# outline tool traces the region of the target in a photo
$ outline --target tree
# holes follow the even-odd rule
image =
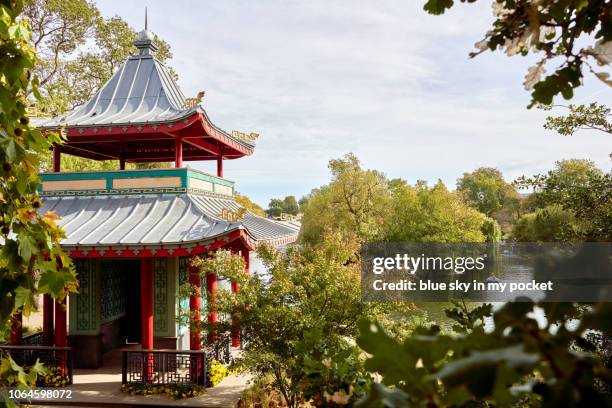
[[[302,220],[301,241],[314,246],[329,231],[337,233],[347,242],[390,241],[434,242],[482,242],[488,239],[495,240],[495,227],[484,228],[489,218],[468,206],[460,195],[448,191],[441,181],[431,188],[422,181],[411,187],[402,179],[389,180],[380,172],[362,169],[358,159],[354,155],[350,154],[341,159],[331,160],[329,166],[332,171],[332,181],[327,185],[313,191],[309,196]]]
[[[580,0],[549,0],[536,2],[528,0],[494,0],[492,3],[494,19],[491,27],[482,40],[475,44],[477,51],[469,53],[472,58],[488,50],[494,51],[501,48],[508,56],[535,54],[539,55],[539,61],[528,69],[524,84],[527,90],[532,90],[530,108],[538,103],[550,105],[554,97],[560,94],[566,99],[573,97],[573,90],[582,84],[583,71],[587,69],[608,86],[612,86],[609,73],[595,66],[606,67],[611,63],[612,33],[611,5],[605,0],[584,1]],[[424,6],[424,10],[431,14],[437,15],[442,14],[454,5],[454,0],[428,0]],[[547,66],[553,66],[554,73],[545,76]],[[461,0],[462,3],[473,3],[477,0]]]
[[[397,242],[401,241],[412,242],[484,242],[488,240],[499,241],[495,228],[485,234],[486,228],[484,228],[487,220],[494,221],[489,219],[483,214],[467,205],[459,194],[449,192],[440,180],[434,187],[428,187],[425,183],[420,183],[413,187],[406,185],[400,185],[394,189],[393,199],[390,211],[384,222],[384,233],[382,239],[386,241]]]
[[[253,202],[250,198],[237,192],[234,194],[234,198],[238,204],[239,204],[254,214],[261,216],[265,216],[265,212],[262,207]]]
[[[299,214],[299,206],[295,196],[288,196],[284,198],[283,203],[284,212],[288,214],[295,215]]]
[[[570,112],[566,115],[562,116],[550,116],[546,118],[546,122],[544,128],[555,131],[561,135],[566,136],[570,136],[579,130],[595,130],[607,133],[612,135],[612,124],[609,119],[610,117],[610,108],[594,102],[588,105],[570,105],[565,108]],[[544,109],[549,110],[549,107],[543,107]]]
[[[564,209],[561,205],[557,204],[537,209],[536,211],[523,215],[516,223],[512,232],[512,238],[517,241],[526,242],[558,242],[571,241],[581,236],[579,229],[572,211]]]
[[[596,167],[592,161],[572,159],[556,162],[555,168],[546,174],[541,174],[530,178],[522,177],[515,182],[518,187],[524,189],[531,189],[535,192],[528,198],[528,210],[533,211],[557,204],[572,214],[575,221],[575,226],[566,226],[566,230],[570,229],[578,234],[578,239],[589,241],[612,241],[612,173],[604,173]]]
[[[2,75],[0,82],[0,160],[2,164],[0,182],[0,231],[3,241],[0,251],[2,262],[0,269],[0,341],[5,340],[13,318],[31,313],[35,308],[34,298],[37,293],[47,293],[58,299],[63,299],[67,293],[76,291],[77,281],[70,259],[61,249],[59,242],[64,236],[62,231],[56,224],[57,217],[53,212],[39,213],[41,202],[37,193],[39,178],[36,171],[40,157],[49,149],[52,143],[61,143],[60,135],[54,134],[44,138],[39,131],[31,127],[26,112],[25,95],[31,90],[37,95],[36,83],[31,74],[35,60],[34,50],[29,43],[30,35],[27,20],[19,18],[23,4],[18,0],[0,0],[0,71]],[[3,358],[0,364],[0,386],[33,386],[37,376],[43,372],[39,363],[28,374],[9,358]],[[8,401],[4,401],[9,405],[15,405]]]
[[[127,23],[118,16],[103,18],[93,2],[86,0],[26,0],[24,14],[30,21],[33,32],[32,42],[39,57],[34,73],[39,77],[42,97],[37,103],[38,110],[47,114],[60,114],[86,102],[112,75],[129,55],[136,52],[133,42],[138,34]],[[163,63],[172,57],[169,45],[156,36],[159,49],[155,56]],[[95,47],[85,47],[93,40]]]
[[[266,213],[271,217],[278,217],[282,214],[298,215],[300,211],[300,207],[295,197],[296,196],[287,196],[283,199],[276,199],[274,198],[270,200]]]
[[[32,29],[31,42],[38,56],[34,71],[39,80],[41,97],[30,101],[40,114],[53,115],[64,113],[88,101],[111,77],[129,55],[137,52],[133,44],[137,36],[137,32],[118,16],[107,18],[102,17],[95,4],[88,0],[25,0],[24,5],[24,15],[30,22]],[[116,170],[119,166],[117,161],[106,161],[100,162],[88,159],[64,155],[63,170],[73,171],[96,170]],[[155,40],[159,47],[155,57],[162,62],[168,61],[172,56],[169,45],[155,35]],[[131,168],[166,168],[167,164],[148,163],[127,166]],[[52,166],[49,153],[42,163],[41,170],[48,171]],[[170,69],[172,74],[176,77],[176,73]],[[93,42],[95,47],[88,46]]]
[[[336,232],[347,242],[355,240],[362,242],[384,235],[384,221],[390,208],[392,196],[386,179],[382,173],[374,170],[364,170],[356,156],[351,153],[340,159],[334,159],[329,162],[332,178],[330,184],[313,191],[308,198],[308,202],[302,219],[301,240],[305,243],[316,245],[328,231]]]
[[[518,194],[513,186],[505,181],[502,174],[498,169],[482,167],[470,173],[464,173],[462,177],[457,181],[457,190],[461,192],[472,205],[480,211],[488,216],[492,216],[497,211],[501,209],[505,206],[516,207],[515,203],[518,202]]]
[[[274,199],[274,198],[270,200],[266,213],[271,217],[279,217],[282,212],[283,214],[284,208],[284,204],[283,200],[279,199]]]
[[[372,381],[371,376],[363,371],[363,357],[357,348],[347,340],[357,335],[357,321],[362,317],[374,315],[375,307],[360,301],[359,264],[345,262],[354,255],[334,236],[328,236],[319,248],[293,247],[282,253],[266,246],[260,247],[258,254],[268,272],[265,277],[245,274],[242,258],[227,252],[217,252],[214,258],[198,259],[194,262],[202,274],[215,273],[240,284],[240,293],[219,290],[211,310],[234,315],[245,329],[249,340],[237,364],[253,373],[274,378],[272,386],[282,394],[289,407],[297,407],[307,401],[316,406],[333,406],[332,402],[351,402],[363,395],[364,387]],[[207,331],[231,329],[218,323],[213,327],[204,322]]]

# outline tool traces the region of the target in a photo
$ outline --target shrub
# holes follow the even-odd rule
[[[195,384],[174,384],[168,385],[146,384],[124,384],[120,387],[122,392],[132,395],[139,395],[143,396],[159,394],[164,394],[173,399],[179,399],[196,397],[205,393],[205,388]]]

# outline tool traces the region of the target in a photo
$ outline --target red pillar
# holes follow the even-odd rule
[[[66,299],[60,301],[58,300],[55,301],[55,318],[54,341],[54,345],[58,347],[67,347],[67,318],[66,303]]]
[[[141,258],[140,277],[141,283],[140,287],[141,291],[141,348],[146,351],[154,348],[153,332],[153,258]],[[143,367],[143,375],[145,382],[153,376],[153,354],[147,355],[147,362],[146,367]]]
[[[222,178],[223,176],[223,155],[222,157],[221,155],[217,157],[217,176]]]
[[[60,172],[61,170],[61,154],[59,146],[55,145],[54,144],[53,151],[53,172]]]
[[[67,322],[66,297],[62,300],[55,300],[55,319],[54,342],[55,347],[67,347]],[[62,373],[66,373],[66,356],[62,353],[60,353],[60,366]]]
[[[216,274],[207,274],[206,279],[207,303],[209,309],[215,302],[216,293],[217,289],[217,278]],[[209,311],[208,318],[209,323],[213,326],[217,324],[218,320],[216,311]],[[218,335],[214,329],[212,329],[209,335],[209,343],[218,339]]]
[[[201,278],[197,267],[189,266],[189,283],[196,288],[197,295],[191,295],[189,304],[190,306],[190,313],[194,320],[190,335],[190,350],[202,350],[202,341],[200,321],[201,317],[200,315],[201,305]]]
[[[183,154],[182,143],[182,139],[178,138],[175,138],[175,168],[182,168],[183,162]]]
[[[232,347],[240,347],[241,343],[240,323],[238,318],[234,317],[232,320],[233,331],[232,332]],[[245,263],[245,270],[248,275],[250,271],[250,263],[249,252],[246,248],[241,250],[242,255]],[[240,291],[240,284],[237,282],[232,282],[231,285],[232,292],[236,293]]]
[[[11,321],[10,344],[13,345],[20,345],[22,342],[22,313],[17,313],[12,317]]]
[[[125,170],[125,159],[120,159],[120,170]]]
[[[53,324],[54,320],[53,305],[53,300],[50,294],[43,294],[43,341],[44,345],[49,346],[54,343],[54,335]]]

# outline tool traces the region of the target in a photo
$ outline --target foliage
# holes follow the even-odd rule
[[[471,311],[459,304],[447,312],[448,316],[456,321],[455,335],[442,335],[438,326],[423,328],[401,342],[388,335],[378,323],[366,320],[361,321],[358,343],[371,357],[366,361],[366,368],[382,375],[382,384],[374,386],[367,398],[360,402],[359,406],[368,407],[472,407],[525,405],[547,407],[610,406],[612,399],[597,386],[598,381],[605,383],[612,380],[612,373],[593,353],[575,352],[571,346],[582,339],[585,333],[596,330],[610,335],[610,304],[600,304],[583,315],[575,330],[569,330],[564,323],[568,318],[579,314],[573,304],[543,303],[539,304],[548,320],[541,328],[531,314],[536,306],[526,298],[506,304],[494,312],[488,304]],[[490,332],[484,329],[485,318],[491,316],[495,326]]]
[[[265,216],[265,212],[262,207],[253,202],[248,196],[241,194],[237,192],[233,195],[236,202],[254,214],[260,216]]]
[[[612,43],[612,24],[610,5],[608,1],[602,0],[587,1],[583,0],[550,0],[542,1],[520,0],[494,0],[492,4],[494,20],[491,27],[482,40],[475,44],[477,51],[470,53],[470,57],[474,57],[488,50],[494,51],[501,48],[508,56],[535,54],[540,58],[536,64],[528,69],[524,84],[527,90],[532,90],[530,107],[538,103],[550,105],[554,97],[560,94],[567,100],[573,96],[574,89],[581,85],[584,70],[588,69],[598,78],[608,85],[612,85],[609,74],[606,70],[596,72],[594,65],[609,66]],[[454,5],[454,0],[428,0],[423,8],[429,13],[436,15],[442,14]],[[547,65],[554,66],[554,72],[544,77]],[[461,0],[462,3],[473,3],[477,0]]]
[[[533,212],[526,214],[519,219],[514,227],[512,234],[513,239],[520,242],[557,242],[570,241],[574,240],[581,235],[573,213],[557,204],[540,208]]]
[[[195,397],[204,394],[206,391],[204,387],[194,384],[175,384],[161,385],[145,383],[147,384],[140,384],[133,383],[129,384],[122,384],[121,389],[122,392],[132,395],[139,395],[143,396],[160,394],[164,394],[174,400]]]
[[[571,104],[567,106],[568,114],[564,116],[550,116],[546,118],[544,128],[555,131],[564,136],[570,136],[579,130],[595,130],[607,133],[612,134],[612,124],[609,119],[610,115],[610,109],[604,105],[593,102],[588,105],[583,104],[579,105],[575,105]],[[548,107],[542,107],[545,109],[551,109]]]
[[[498,169],[482,167],[470,173],[464,173],[462,177],[457,181],[457,190],[463,193],[468,202],[480,211],[488,216],[492,216],[497,211],[505,207],[517,208],[518,204],[518,195],[514,187],[505,181],[502,174]]]
[[[373,306],[360,302],[359,265],[346,260],[353,259],[354,249],[346,248],[334,235],[326,239],[324,244],[315,249],[304,247],[289,248],[284,254],[266,246],[261,246],[258,253],[267,270],[267,275],[246,275],[241,257],[229,253],[195,261],[193,265],[198,266],[203,274],[215,272],[222,277],[240,283],[241,290],[237,293],[219,290],[214,305],[207,301],[208,311],[212,310],[233,315],[247,330],[249,341],[238,364],[255,374],[274,376],[274,386],[283,396],[290,407],[295,407],[303,400],[314,395],[310,385],[321,384],[323,374],[330,382],[326,386],[330,396],[342,390],[348,396],[350,392],[345,383],[350,378],[359,378],[359,361],[353,358],[354,348],[346,343],[346,338],[356,335],[358,319],[363,316],[372,316],[375,312]],[[347,361],[342,363],[332,356],[343,350],[353,350],[346,353]],[[230,329],[219,322],[214,328],[203,322],[208,331]],[[337,364],[339,368],[333,374],[319,364],[327,364],[328,360],[330,365]]]
[[[21,313],[27,316],[35,308],[34,295],[38,293],[48,293],[57,298],[64,298],[67,292],[76,290],[77,280],[69,258],[62,252],[59,242],[64,236],[63,231],[56,225],[57,215],[51,211],[40,215],[36,210],[42,206],[37,191],[39,183],[37,169],[40,156],[49,150],[52,143],[61,143],[59,136],[55,134],[43,137],[39,131],[31,127],[25,111],[25,93],[32,88],[36,94],[36,80],[32,80],[31,71],[34,65],[34,54],[29,42],[28,22],[17,18],[21,10],[20,1],[0,1],[0,98],[0,160],[2,167],[0,178],[0,230],[4,243],[0,250],[0,256],[5,264],[0,270],[0,339],[5,339],[11,316]]]
[[[212,360],[210,364],[207,368],[207,382],[213,387],[217,385],[226,377],[230,374],[230,370],[220,362],[216,360]]]
[[[0,402],[3,402],[7,408],[16,408],[17,404],[8,396],[6,388],[9,387],[14,387],[21,388],[26,387],[31,388],[35,386],[41,377],[46,375],[48,371],[37,359],[36,363],[31,367],[21,367],[9,356],[3,356],[0,360],[0,385],[5,389],[0,392]]]
[[[43,387],[65,387],[69,385],[69,380],[68,376],[64,373],[60,367],[54,366],[52,367],[47,367],[47,371],[45,375],[37,381],[37,385]]]
[[[295,197],[296,196],[287,196],[283,199],[271,199],[266,212],[269,216],[274,217],[278,217],[283,213],[293,215],[297,215],[300,211],[300,207]]]
[[[42,98],[37,103],[38,110],[47,114],[60,114],[86,102],[112,75],[129,55],[137,51],[132,44],[138,34],[127,23],[118,16],[107,18],[102,17],[95,4],[88,0],[25,0],[24,14],[30,22],[32,29],[32,43],[39,58],[35,67],[35,73],[40,79]],[[172,57],[169,45],[156,37],[159,49],[155,56],[163,63]],[[92,41],[95,47],[91,47]]]
[[[384,234],[382,240],[394,242],[404,241],[409,242],[482,242],[499,240],[499,228],[494,221],[466,204],[461,196],[448,190],[440,180],[436,185],[430,188],[424,182],[418,183],[415,187],[407,186],[402,183],[393,189],[391,208],[384,220]]]
[[[363,170],[357,156],[350,153],[340,159],[334,159],[329,162],[332,178],[331,183],[312,192],[309,197],[302,220],[301,238],[302,242],[314,245],[330,230],[339,234],[341,240],[347,242],[356,240],[360,242],[377,238],[384,234],[384,221],[391,206],[392,197],[387,180],[382,173],[372,170]]]
[[[564,209],[571,212],[577,224],[577,228],[574,228],[578,239],[589,241],[610,241],[612,237],[612,173],[604,173],[595,167],[590,160],[573,160],[556,161],[556,168],[545,174],[541,174],[530,178],[522,177],[515,182],[518,187],[524,189],[533,188],[534,192],[528,199],[531,211],[553,205],[559,205]]]

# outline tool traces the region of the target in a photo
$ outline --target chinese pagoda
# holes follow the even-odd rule
[[[79,293],[68,295],[67,305],[44,297],[44,345],[59,347],[72,346],[76,368],[96,368],[101,366],[103,353],[129,342],[140,343],[143,350],[165,349],[184,350],[200,350],[202,342],[198,335],[189,333],[189,328],[176,322],[181,304],[178,287],[188,282],[197,287],[200,295],[191,295],[188,306],[191,312],[200,313],[203,299],[211,299],[217,289],[217,276],[209,275],[201,282],[196,270],[190,266],[190,258],[221,249],[227,249],[243,255],[248,269],[250,252],[262,243],[280,246],[293,242],[298,232],[295,227],[254,215],[234,201],[235,183],[223,177],[223,162],[253,154],[257,135],[223,131],[212,123],[201,104],[201,98],[186,98],[168,70],[155,56],[157,48],[151,32],[145,29],[136,40],[137,55],[130,56],[112,77],[88,102],[63,116],[39,120],[34,124],[45,132],[62,130],[66,142],[53,148],[53,172],[41,175],[40,193],[43,198],[43,211],[53,211],[61,217],[59,224],[67,234],[61,245],[74,261],[80,284]],[[89,172],[61,172],[61,158],[63,153],[96,160],[117,160],[120,167],[115,171]],[[216,160],[217,175],[208,174],[183,166],[184,161]],[[174,168],[137,170],[125,170],[125,163],[175,162]],[[233,347],[241,345],[239,331],[234,329],[232,340]],[[209,322],[217,322],[216,313],[208,315]],[[238,285],[231,283],[232,290],[239,290]]]

